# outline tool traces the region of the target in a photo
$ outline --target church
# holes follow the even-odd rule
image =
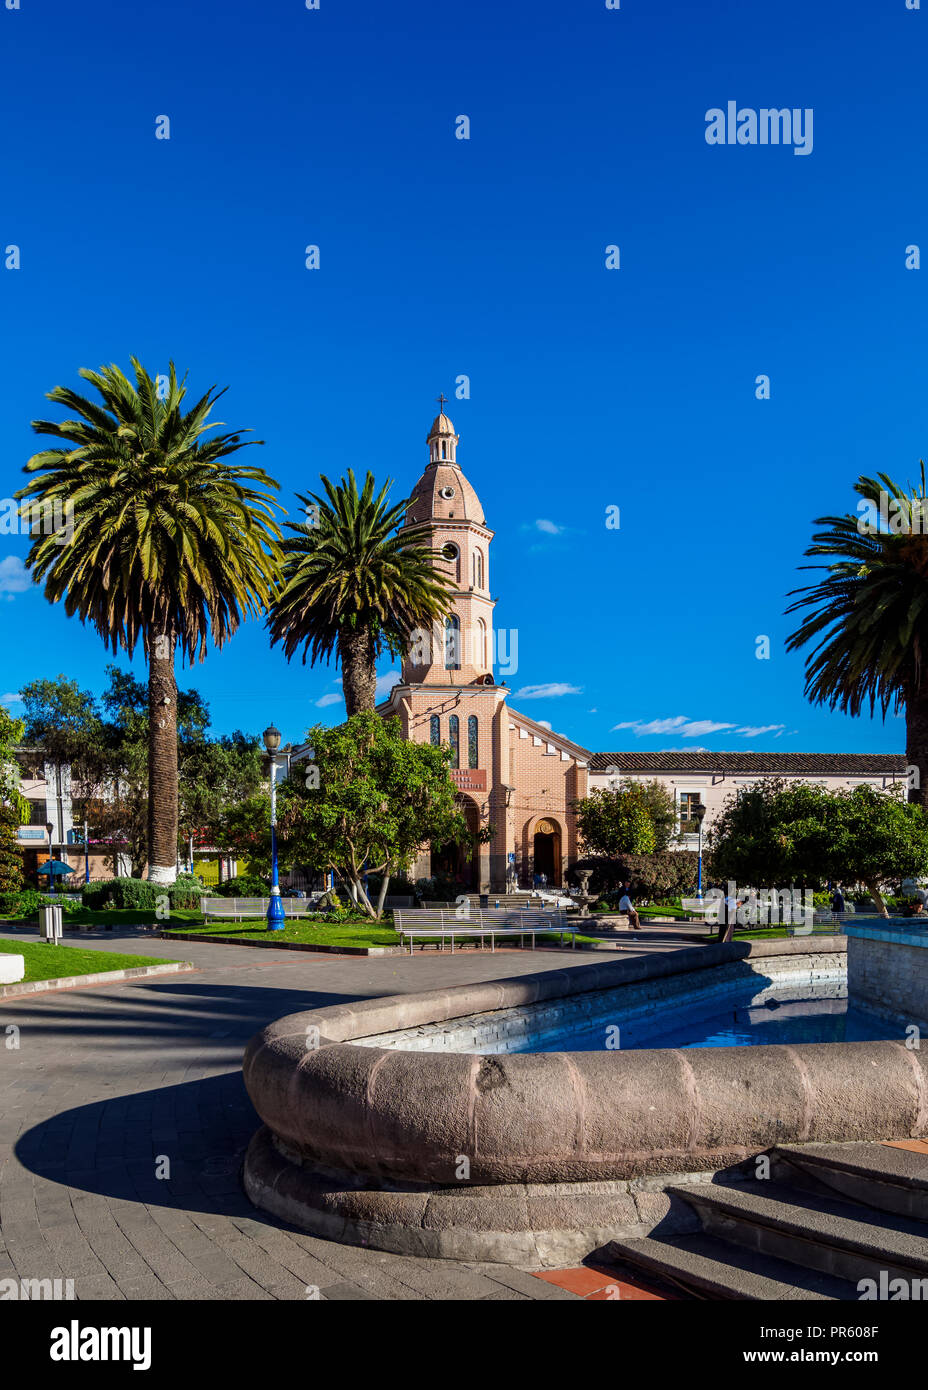
[[[457,462],[458,434],[442,408],[427,436],[428,463],[411,494],[402,531],[429,548],[454,585],[451,609],[442,628],[416,634],[402,665],[401,678],[377,709],[383,717],[398,717],[406,738],[452,748],[451,776],[457,786],[459,803],[474,833],[492,826],[492,838],[472,849],[434,846],[422,852],[409,873],[413,879],[443,874],[459,879],[474,891],[503,892],[516,886],[530,886],[542,874],[549,886],[564,886],[567,865],[579,857],[577,822],[570,803],[587,794],[591,753],[510,706],[508,685],[494,676],[493,598],[491,592],[491,547],[494,536],[477,493]]]

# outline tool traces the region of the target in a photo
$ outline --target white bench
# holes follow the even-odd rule
[[[491,952],[495,952],[496,937],[519,937],[522,943],[528,935],[534,951],[536,934],[558,933],[562,945],[565,934],[570,935],[572,948],[576,945],[575,937],[580,929],[579,925],[567,922],[563,910],[523,911],[516,909],[471,909],[468,915],[459,917],[455,911],[439,909],[394,910],[394,927],[402,942],[409,941],[409,954],[413,954],[415,938],[438,938],[442,951],[447,938],[453,954],[455,938],[479,938],[482,949],[487,936],[491,944]]]
[[[205,919],[223,919],[237,921],[249,918],[265,917],[270,902],[270,898],[229,897],[203,897],[200,901],[200,907]],[[308,913],[315,910],[319,895],[305,898],[281,897],[287,918],[304,916]]]

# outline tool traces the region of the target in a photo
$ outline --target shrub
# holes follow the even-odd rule
[[[269,886],[261,876],[251,874],[244,874],[217,885],[216,893],[223,897],[267,897],[269,892]]]
[[[24,889],[18,892],[8,893],[0,893],[0,915],[13,915],[24,918],[36,915],[40,906],[58,904],[65,914],[76,912],[81,904],[58,895],[51,896],[33,889]]]
[[[415,887],[418,897],[424,901],[455,901],[459,895],[470,893],[470,888],[462,881],[441,875],[437,875],[430,878],[422,878],[416,881]]]
[[[632,897],[664,902],[679,896],[692,894],[696,889],[698,856],[695,851],[679,850],[645,854],[624,854],[611,858],[596,856],[580,860],[568,870],[568,879],[578,885],[578,870],[591,869],[590,890],[601,896],[616,893],[623,882],[631,883]],[[704,859],[704,887],[705,883],[705,863]]]
[[[190,882],[192,876],[185,875],[181,881],[169,886],[156,884],[146,880],[122,877],[86,885],[83,894],[83,906],[97,911],[106,908],[123,909],[135,909],[154,913],[160,904],[158,900],[167,895],[169,908],[195,908],[206,891],[202,884]]]

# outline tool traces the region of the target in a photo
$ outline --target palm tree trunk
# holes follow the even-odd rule
[[[343,673],[343,687],[348,717],[360,711],[373,711],[376,704],[376,677],[373,640],[369,632],[342,628],[338,641],[338,651]]]
[[[174,672],[174,640],[171,636],[166,644],[156,641],[149,658],[149,758],[148,837],[149,881],[162,884],[172,884],[176,878],[178,818],[177,688]],[[168,654],[158,654],[162,645],[168,645]]]
[[[923,688],[906,693],[906,760],[909,767],[909,779],[908,800],[928,809],[928,732],[928,692]]]

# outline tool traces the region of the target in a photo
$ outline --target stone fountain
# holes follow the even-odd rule
[[[592,874],[592,870],[587,869],[578,871],[577,875],[580,885],[579,891],[573,895],[580,907],[579,917],[584,918],[590,918],[589,905],[597,896],[589,891],[589,882]]]

